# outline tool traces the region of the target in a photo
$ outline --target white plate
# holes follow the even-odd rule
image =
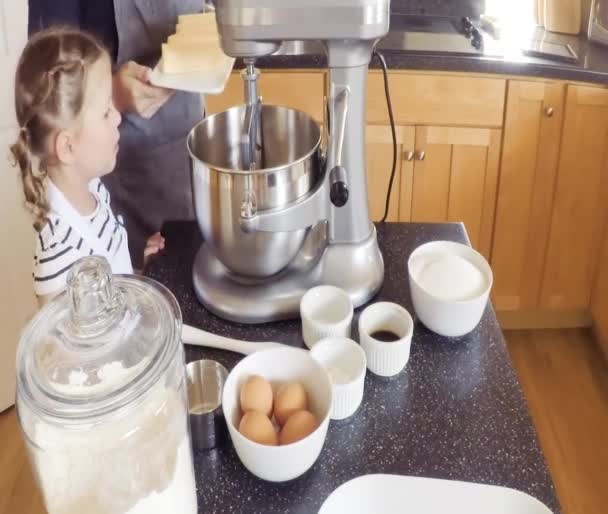
[[[349,481],[339,487],[329,496],[320,509],[319,514],[402,514],[407,513],[424,514],[552,514],[550,510],[540,502],[527,494],[508,488],[464,482],[416,477],[380,474],[362,476]]]
[[[218,65],[206,69],[202,71],[184,74],[165,74],[160,71],[162,58],[153,70],[150,79],[151,84],[161,87],[198,93],[213,94],[218,94],[222,93],[232,70],[235,61],[234,57],[224,56],[226,58],[218,60]]]

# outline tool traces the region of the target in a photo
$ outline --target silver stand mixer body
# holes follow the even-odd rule
[[[244,242],[249,237],[258,236],[248,247],[234,248],[243,264],[230,265],[230,256],[222,258],[221,248],[213,239],[218,233],[219,217],[212,218],[212,209],[199,207],[214,204],[202,191],[208,191],[212,181],[222,180],[222,170],[216,171],[193,151],[196,126],[188,141],[193,163],[193,184],[199,224],[206,240],[196,257],[193,269],[194,288],[200,301],[218,316],[238,322],[255,323],[298,317],[300,299],[309,288],[323,284],[335,285],[346,290],[357,307],[373,297],[382,285],[384,265],[368,210],[365,155],[365,107],[368,66],[375,42],[388,32],[390,1],[383,0],[223,0],[217,6],[216,15],[223,49],[229,55],[244,58],[249,64],[257,57],[271,54],[286,40],[316,39],[324,42],[328,59],[328,146],[326,156],[311,154],[295,163],[295,168],[254,170],[223,179],[233,188],[239,186],[240,204],[230,209],[236,229],[230,239]],[[253,177],[273,186],[277,181],[269,176],[276,172],[289,175],[298,184],[312,184],[308,192],[284,197],[288,203],[268,203],[247,192]],[[268,123],[267,106],[256,106],[250,97],[243,123],[248,124],[252,113],[259,115],[262,124]],[[311,158],[321,169],[315,174],[305,160]],[[258,260],[261,266],[247,267],[247,259]],[[264,239],[272,249],[270,254],[263,251]],[[308,138],[314,142],[316,135],[307,128]],[[251,92],[252,88],[249,82],[245,90]],[[267,267],[264,260],[272,261]]]

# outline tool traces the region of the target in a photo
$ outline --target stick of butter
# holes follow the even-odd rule
[[[178,24],[195,23],[209,23],[211,19],[213,24],[215,21],[215,13],[211,12],[207,12],[209,13],[204,13],[184,14],[178,16]]]
[[[192,23],[193,24],[188,23],[186,24],[178,24],[176,28],[176,34],[194,36],[202,34],[218,34],[217,25],[200,25]]]
[[[181,74],[202,71],[219,65],[224,58],[219,42],[219,36],[214,13],[179,15],[175,34],[169,36],[167,43],[162,45],[162,57],[160,69],[163,74]]]
[[[161,72],[167,74],[181,74],[207,70],[221,65],[221,61],[226,57],[215,47],[210,51],[209,47],[205,48],[205,44],[200,44],[196,43],[176,44],[163,44],[162,49]]]
[[[217,27],[215,15],[211,13],[209,14],[184,15],[178,16],[178,22],[176,28],[176,33],[205,33],[209,31],[217,32]]]
[[[203,33],[195,35],[190,34],[186,33],[181,33],[177,34],[170,35],[167,41],[168,45],[174,45],[195,44],[197,43],[202,44],[208,47],[212,45],[219,46],[219,34],[215,33]]]

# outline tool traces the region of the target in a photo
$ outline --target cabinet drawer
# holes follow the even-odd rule
[[[407,74],[394,71],[389,71],[389,86],[396,124],[433,124],[466,126],[501,127],[503,123],[503,115],[505,100],[506,83],[505,79],[457,76]],[[367,99],[367,124],[382,124],[388,122],[388,116],[382,72],[373,70],[369,73]]]

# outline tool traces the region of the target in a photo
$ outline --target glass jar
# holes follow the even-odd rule
[[[49,514],[196,514],[198,509],[189,430],[184,352],[181,342],[181,313],[176,300],[166,288],[146,278],[122,275],[113,276],[106,260],[100,257],[85,257],[74,264],[67,277],[67,290],[44,306],[24,330],[17,352],[17,412],[35,474]]]

